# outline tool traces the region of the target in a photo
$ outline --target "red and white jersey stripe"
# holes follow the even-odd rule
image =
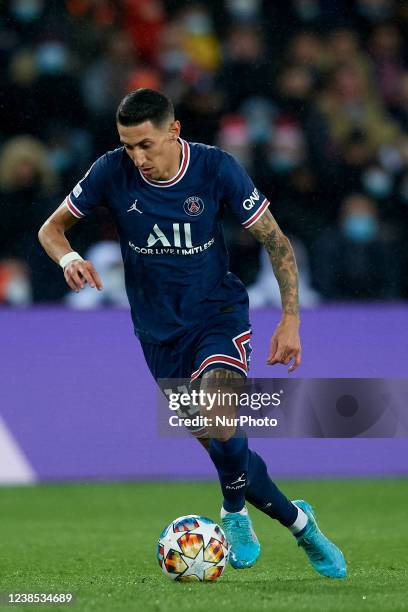
[[[251,227],[263,214],[266,210],[270,204],[270,202],[265,198],[260,206],[255,213],[254,213],[243,223],[242,224],[245,229],[247,229]]]
[[[85,216],[73,203],[69,195],[65,198],[65,203],[68,208],[73,215],[74,216],[79,219],[83,218]]]
[[[247,330],[232,339],[233,344],[238,352],[239,358],[234,357],[226,354],[213,354],[204,359],[197,370],[192,373],[191,380],[193,380],[200,376],[207,367],[216,363],[232,366],[240,371],[246,376],[248,371],[248,361],[245,347],[244,345],[250,341],[251,331]]]

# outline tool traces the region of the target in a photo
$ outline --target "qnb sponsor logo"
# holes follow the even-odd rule
[[[251,195],[246,199],[244,200],[242,204],[244,209],[247,210],[251,210],[259,200],[260,196],[258,190],[255,188]]]
[[[192,239],[190,223],[172,223],[172,232],[167,231],[167,235],[156,223],[154,226],[147,239],[146,246],[138,246],[129,240],[129,245],[136,253],[146,255],[192,255],[203,252],[209,248],[214,244],[215,239],[213,238],[203,244],[194,246]]]

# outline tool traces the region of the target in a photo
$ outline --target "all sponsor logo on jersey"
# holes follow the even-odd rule
[[[129,246],[137,253],[145,255],[193,255],[204,251],[211,247],[216,239],[212,238],[205,243],[195,246],[192,241],[191,230],[191,223],[172,223],[172,232],[167,229],[165,233],[156,223],[153,227],[148,236],[146,246],[138,246],[129,240]]]
[[[244,209],[247,210],[251,210],[259,200],[260,196],[258,190],[255,188],[251,195],[246,199],[244,200],[242,204]]]
[[[204,208],[204,203],[202,199],[197,196],[191,196],[185,200],[183,207],[186,214],[192,216],[198,216],[203,212]]]

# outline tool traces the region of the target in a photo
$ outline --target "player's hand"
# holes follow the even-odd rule
[[[84,287],[87,282],[90,287],[100,290],[103,288],[101,278],[90,261],[82,260],[77,260],[71,261],[64,269],[64,276],[69,287],[76,292],[77,292]]]
[[[293,360],[288,370],[289,373],[293,372],[301,363],[301,347],[299,333],[299,319],[293,315],[282,319],[278,325],[271,339],[269,353],[267,361],[267,365],[273,365],[279,363],[287,365]]]

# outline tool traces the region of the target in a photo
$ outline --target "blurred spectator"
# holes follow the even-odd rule
[[[83,129],[75,128],[70,129],[62,123],[54,123],[49,126],[47,136],[46,143],[48,150],[48,160],[51,167],[59,177],[62,193],[69,192],[72,188],[72,181],[74,176],[83,175],[83,171],[92,156],[93,146],[93,141],[88,131]]]
[[[273,137],[271,142],[270,163],[272,170],[278,175],[282,174],[287,175],[289,172],[298,167],[305,161],[305,144],[304,135],[302,130],[297,122],[292,120],[288,117],[282,117],[277,120],[274,127]]]
[[[251,160],[251,150],[249,142],[249,132],[247,123],[241,115],[237,114],[231,114],[224,117],[221,123],[217,141],[217,146],[233,155],[246,169],[250,170]]]
[[[399,124],[402,130],[406,133],[408,133],[408,71],[404,71],[400,76],[400,79],[397,85],[397,90],[396,95],[394,101],[391,106],[391,111],[394,118]]]
[[[314,33],[308,31],[299,33],[290,40],[288,47],[288,63],[306,69],[309,73],[310,78],[317,79],[325,69],[327,64],[327,55],[321,37]]]
[[[276,108],[272,101],[264,97],[251,97],[241,107],[241,113],[246,122],[248,127],[247,144],[250,148],[249,155],[251,155],[253,146],[262,145],[269,143],[272,139],[273,127],[273,121],[277,113]],[[245,166],[250,167],[249,162]]]
[[[28,49],[23,48],[18,50],[11,56],[7,73],[5,77],[8,86],[0,88],[0,101],[2,113],[1,132],[4,137],[8,137],[19,134],[37,134],[39,130],[39,125],[41,117],[41,110],[39,102],[34,94],[34,87],[38,74],[38,68],[32,52]]]
[[[8,259],[4,260],[0,260],[0,304],[12,306],[25,306],[31,303],[32,297],[28,266],[24,262],[14,259]]]
[[[222,114],[222,96],[221,92],[212,87],[212,79],[204,76],[186,89],[180,97],[177,107],[177,115],[182,124],[183,136],[188,140],[201,142],[204,141],[214,142],[220,118]]]
[[[87,123],[87,113],[83,101],[80,89],[80,80],[75,69],[73,56],[68,46],[64,41],[56,40],[45,40],[37,47],[35,55],[38,77],[33,86],[33,94],[41,111],[41,121],[37,128],[40,133],[46,133],[50,124],[63,121],[65,127],[84,127]]]
[[[177,114],[183,125],[183,134],[185,138],[195,141],[209,140],[213,143],[217,129],[217,124],[221,114],[223,101],[222,93],[215,83],[215,78],[221,62],[221,54],[219,41],[215,33],[211,13],[203,3],[192,3],[178,12],[176,18],[167,25],[163,32],[160,43],[159,63],[163,71],[165,90],[177,105]]]
[[[1,151],[0,160],[0,242],[1,256],[24,257],[42,221],[46,219],[49,212],[49,196],[55,194],[57,185],[57,176],[50,166],[46,149],[40,142],[29,136],[19,136],[8,141]]]
[[[237,111],[244,101],[252,97],[264,96],[269,97],[272,91],[272,66],[266,55],[262,31],[255,26],[233,26],[226,40],[224,64],[219,76],[219,81],[225,94],[225,111]]]
[[[300,239],[306,247],[310,251],[318,235],[328,226],[333,216],[334,205],[327,194],[319,184],[318,177],[308,165],[303,165],[292,170],[289,174],[282,176],[275,190],[275,195],[272,199],[271,210],[275,217],[279,220],[279,224],[284,231]]]
[[[377,87],[386,105],[391,106],[397,102],[399,91],[399,85],[404,68],[404,64],[402,52],[402,38],[400,33],[396,26],[392,24],[381,24],[376,27],[371,35],[369,46],[369,53],[374,65],[375,74]]]
[[[205,4],[197,3],[186,8],[178,17],[184,28],[184,38],[183,45],[192,65],[201,70],[213,72],[219,68],[221,57],[219,41],[215,34],[211,16]],[[184,74],[187,79],[189,74]]]
[[[118,3],[113,0],[66,0],[66,10],[72,15],[76,17],[86,17],[88,21],[91,21],[103,28],[112,25],[117,21],[119,12]]]
[[[40,25],[46,11],[46,4],[45,0],[11,0],[7,3],[1,3],[9,6],[5,9],[8,20],[8,25],[11,31],[24,40],[26,44],[37,38]]]
[[[136,65],[136,55],[130,37],[125,33],[114,31],[106,42],[106,49],[102,57],[97,57],[82,75],[82,90],[87,107],[94,117],[108,115],[111,119],[116,110],[118,103],[126,93],[128,80]]]
[[[325,176],[329,170],[331,145],[329,132],[327,124],[322,114],[316,106],[315,99],[315,91],[313,73],[305,66],[295,65],[291,66],[284,66],[277,81],[276,102],[280,112],[279,119],[288,120],[300,130],[304,141],[305,155],[318,172]]]
[[[215,85],[215,77],[221,61],[220,47],[209,11],[201,4],[194,4],[177,16],[183,28],[179,31],[180,56],[183,60],[181,71],[176,75],[172,74],[172,82],[168,84],[168,91],[170,95],[176,94],[178,116],[183,125],[183,133],[186,138],[195,141],[214,141],[218,123],[223,109],[223,98],[222,91]]]
[[[375,200],[383,200],[389,198],[393,191],[393,178],[391,174],[385,170],[378,164],[372,164],[365,169],[362,175],[362,182],[365,193]]]
[[[259,22],[262,18],[262,0],[226,0],[226,8],[229,15],[233,21],[244,23],[252,22],[253,23]]]
[[[59,300],[67,291],[61,272],[43,253],[35,237],[39,225],[61,201],[97,157],[118,144],[114,115],[118,101],[129,91],[143,86],[162,90],[174,100],[184,139],[219,145],[234,155],[247,169],[258,186],[271,200],[271,209],[284,230],[305,247],[311,262],[312,281],[317,287],[326,277],[313,254],[325,245],[329,253],[344,244],[356,256],[357,267],[346,257],[352,270],[365,268],[368,252],[402,261],[401,281],[375,285],[365,292],[363,283],[359,296],[369,299],[384,296],[408,297],[408,256],[405,250],[399,255],[399,246],[408,228],[408,47],[405,33],[408,23],[407,3],[390,0],[274,0],[206,0],[11,0],[0,4],[0,111],[0,258],[27,263],[34,301]],[[225,221],[232,268],[246,283],[253,283],[259,273],[259,246],[227,213]],[[116,240],[107,209],[101,206],[78,225],[70,238],[81,253],[100,241]],[[342,213],[351,194],[367,195],[375,212],[369,221],[344,220],[357,215]],[[356,295],[359,282],[337,282],[332,293],[342,298]],[[351,236],[353,226],[373,226],[375,238],[359,241]],[[333,236],[333,246],[327,245],[328,236]]]
[[[355,17],[355,24],[363,31],[367,31],[372,26],[386,21],[390,19],[395,9],[394,0],[356,0]]]
[[[46,299],[48,290],[54,296],[61,297],[65,291],[58,269],[45,254],[38,243],[37,234],[40,227],[56,206],[52,196],[57,197],[58,177],[50,166],[46,148],[37,140],[29,136],[19,136],[8,141],[1,151],[0,158],[0,259],[16,259],[27,262],[30,266],[34,299],[39,289],[42,298]]]
[[[84,100],[90,115],[92,130],[95,136],[95,146],[101,153],[112,148],[112,144],[117,141],[116,127],[114,117],[118,103],[127,93],[129,80],[134,77],[134,72],[137,66],[134,48],[128,33],[114,31],[106,42],[106,49],[102,56],[95,59],[83,73],[81,83]]]
[[[353,194],[343,201],[338,226],[325,231],[317,241],[315,248],[315,286],[325,299],[386,299],[395,298],[399,293],[399,265],[397,245],[387,234],[386,229],[381,222],[374,201],[361,194]]]
[[[272,266],[266,250],[262,249],[261,256],[260,269],[255,283],[249,286],[248,291],[250,307],[255,308],[268,306],[281,307],[281,297],[278,284],[272,270]],[[290,237],[291,243],[295,253],[299,275],[299,299],[301,308],[310,308],[316,306],[320,301],[320,295],[311,287],[311,278],[307,252],[301,242],[295,238]]]
[[[392,142],[399,134],[398,126],[388,117],[378,97],[361,78],[358,69],[352,64],[346,64],[336,69],[331,76],[329,84],[323,91],[320,97],[319,106],[328,123],[331,139],[337,151],[341,151],[353,132],[358,131],[363,134],[370,151],[373,155],[382,144]]]
[[[124,20],[124,25],[125,29],[130,35],[141,59],[146,62],[156,64],[158,53],[158,46],[161,33],[165,23],[165,13],[163,4],[161,0],[123,0]]]
[[[45,4],[44,0],[11,0],[9,9],[12,16],[19,22],[23,24],[31,23],[40,18],[44,9]]]
[[[368,55],[364,53],[360,45],[360,38],[357,32],[348,27],[342,26],[334,29],[328,33],[326,40],[326,65],[327,69],[333,72],[338,68],[348,65],[352,65],[359,79],[363,84],[364,89],[370,91],[374,86],[374,76],[372,64]]]
[[[183,25],[177,21],[170,21],[165,27],[160,38],[159,55],[159,66],[166,82],[172,79],[176,79],[178,75],[185,73],[189,64],[189,59],[186,51],[184,47],[184,43],[185,31]],[[183,90],[183,83],[178,83],[179,87]],[[175,98],[177,102],[177,94]]]

